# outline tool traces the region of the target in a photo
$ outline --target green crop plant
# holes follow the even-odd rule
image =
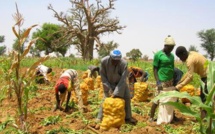
[[[0,131],[2,131],[6,128],[8,124],[10,124],[14,123],[14,119],[9,117],[8,116],[8,120],[7,118],[4,122],[1,122],[0,127]]]
[[[12,28],[13,32],[17,38],[18,42],[17,47],[19,48],[15,51],[14,49],[9,55],[12,62],[10,67],[8,71],[7,70],[8,77],[9,91],[14,91],[17,99],[18,107],[18,111],[19,117],[20,125],[19,127],[22,131],[27,132],[27,123],[26,121],[27,117],[29,93],[30,90],[34,88],[33,81],[35,78],[35,68],[42,62],[43,62],[48,59],[48,57],[44,57],[39,59],[38,61],[34,63],[23,73],[21,73],[21,63],[23,59],[24,61],[25,56],[28,54],[31,47],[39,38],[34,39],[30,41],[29,42],[27,46],[24,50],[25,51],[21,51],[21,49],[26,42],[26,40],[28,37],[32,28],[36,27],[38,25],[33,25],[27,29],[22,32],[21,31],[21,26],[23,25],[24,21],[23,17],[22,16],[19,12],[17,5],[16,6],[16,12],[13,17],[16,22],[14,26]]]
[[[2,103],[2,99],[3,101],[6,97],[8,87],[6,86],[5,86],[2,88],[1,88],[0,92],[1,90],[0,101],[0,106]]]
[[[61,126],[59,129],[53,129],[46,132],[46,134],[55,134],[59,133],[72,134],[83,134],[84,132],[84,130],[72,130],[68,128],[65,128]]]
[[[5,88],[9,89],[7,92],[8,94],[8,98],[11,98],[12,94],[11,90],[10,89],[11,88],[8,88],[8,85],[10,85],[10,75],[8,71],[9,70],[12,63],[11,61],[12,61],[11,57],[3,57],[3,60],[2,58],[0,62],[1,64],[1,68],[0,68],[2,73],[1,76],[2,82],[3,80],[7,82],[6,83],[5,85],[7,85],[2,88],[3,93],[6,93],[4,92],[5,90],[4,91]],[[1,99],[3,97],[2,95]]]
[[[143,110],[136,106],[132,106],[132,112],[142,115],[144,115],[144,110]]]
[[[60,116],[50,116],[42,120],[41,124],[44,126],[50,125],[51,124],[55,124],[61,120]]]
[[[208,62],[207,67],[208,65],[208,77],[207,75],[208,80],[208,84],[207,84],[209,92],[210,93],[206,94],[206,101],[204,104],[201,100],[199,96],[190,96],[188,93],[184,92],[171,91],[164,93],[160,94],[160,95],[153,99],[153,101],[156,101],[164,97],[169,97],[186,98],[190,100],[191,104],[192,104],[190,108],[179,102],[168,102],[163,104],[165,104],[174,106],[175,108],[179,110],[182,114],[194,117],[199,122],[200,126],[200,132],[203,134],[207,133],[208,134],[214,134],[215,132],[215,83],[215,71],[214,66],[215,68],[215,63],[213,62]],[[201,117],[201,112],[200,112],[197,110],[194,109],[197,107],[198,109],[202,109],[207,111],[207,114],[205,118],[203,120]],[[196,107],[194,108],[191,107]]]
[[[123,124],[120,128],[120,132],[126,133],[125,132],[127,133],[133,130],[134,126],[135,125],[127,124]]]
[[[178,128],[174,127],[173,127],[169,124],[165,124],[163,125],[165,130],[168,134],[180,134],[187,133],[185,131],[186,129],[182,127],[176,127]]]

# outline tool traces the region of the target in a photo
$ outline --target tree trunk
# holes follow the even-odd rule
[[[90,40],[88,45],[87,56],[87,60],[92,60],[94,58],[93,53],[94,44],[94,40]]]

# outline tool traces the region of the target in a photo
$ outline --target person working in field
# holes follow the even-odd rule
[[[42,84],[43,83],[47,83],[47,85],[50,81],[48,77],[48,75],[50,75],[52,71],[52,68],[46,66],[42,64],[41,63],[38,67],[37,65],[36,72],[36,83]]]
[[[136,67],[132,66],[128,68],[128,76],[129,86],[131,98],[133,98],[134,94],[134,83],[137,82],[137,78],[140,78],[140,82],[146,82],[148,80],[148,76],[149,76],[147,72],[146,72],[142,69],[138,67]]]
[[[88,75],[88,77],[94,78],[92,77],[96,78],[99,74],[100,76],[100,71],[99,73],[100,67],[98,66],[97,66],[92,65],[88,66],[88,71],[87,69]]]
[[[56,109],[63,110],[62,105],[65,99],[67,93],[67,96],[66,105],[64,110],[66,113],[69,109],[69,106],[68,106],[71,95],[71,91],[74,90],[78,98],[78,106],[80,111],[83,112],[83,103],[81,95],[81,92],[79,87],[78,74],[76,70],[72,69],[68,69],[64,71],[63,71],[60,77],[57,81],[55,87],[56,106],[56,107],[54,111],[58,110]]]
[[[88,69],[83,73],[82,77],[83,79],[88,78],[96,78],[99,74],[100,76],[99,68],[100,70],[99,66],[90,65],[89,67],[88,65]]]
[[[128,71],[127,67],[127,63],[123,58],[122,60],[122,55],[120,51],[118,50],[115,50],[111,51],[110,55],[105,57],[101,60],[101,64],[100,73],[103,85],[104,91],[104,98],[109,97],[116,97],[123,98],[125,101],[125,112],[126,114],[125,121],[128,123],[136,124],[136,120],[132,118],[131,109],[131,104],[130,92],[127,83],[126,83]],[[101,106],[97,117],[97,121],[101,121],[103,116],[102,106]]]
[[[175,90],[179,90],[184,86],[191,82],[193,78],[194,73],[197,73],[200,77],[202,81],[205,85],[205,87],[201,87],[201,90],[200,97],[203,103],[204,102],[206,101],[206,97],[205,94],[208,94],[207,85],[207,67],[205,66],[207,61],[207,59],[202,55],[197,52],[193,51],[188,52],[184,46],[180,46],[176,49],[175,53],[180,59],[183,63],[184,61],[186,65],[188,70],[185,75],[179,82],[175,87]],[[206,112],[205,110],[201,110],[201,117],[204,118],[206,114]]]
[[[173,86],[174,86],[178,85],[177,84],[181,79],[184,73],[179,69],[178,68],[174,68],[173,84]],[[158,103],[152,104],[154,105],[153,109],[154,108],[152,112],[151,110],[150,117],[150,122],[154,121],[155,119],[154,120],[155,111],[158,105],[156,104]],[[173,121],[178,121],[179,120],[175,115],[175,113],[173,113]]]
[[[158,93],[169,92],[168,87],[170,87],[173,85],[174,67],[174,55],[171,53],[175,45],[175,43],[174,39],[170,36],[169,36],[165,38],[164,44],[164,48],[156,53],[155,53],[153,62],[153,66],[154,76],[156,81],[157,89],[157,93],[160,94]],[[168,105],[159,105],[158,116],[157,120],[157,124],[165,123],[169,123],[172,121],[173,117],[173,107]],[[172,101],[176,101],[176,98],[163,98],[158,101],[160,102],[153,102],[150,113],[150,121],[151,121],[155,120],[153,119],[156,108],[158,105],[160,103]]]

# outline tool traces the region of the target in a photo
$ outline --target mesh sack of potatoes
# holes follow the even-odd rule
[[[87,105],[88,97],[88,85],[84,82],[83,81],[80,85],[80,87],[82,95],[83,104],[86,105]]]
[[[88,90],[94,90],[94,82],[93,78],[87,77],[89,78],[85,78],[84,81],[87,85],[88,86]]]
[[[103,99],[104,94],[103,83],[101,81],[100,85],[98,97],[99,99]]]
[[[97,76],[95,82],[95,89],[96,89],[100,88],[101,84],[101,76]]]
[[[125,123],[125,109],[124,111],[125,105],[125,101],[123,99],[119,98],[113,98],[109,97],[104,100],[103,107],[103,117],[100,127],[101,130],[107,130],[111,128],[118,128],[123,124]]]
[[[180,92],[186,92],[190,94],[192,96],[196,95],[196,89],[193,85],[189,84],[186,85],[180,89]],[[190,103],[190,100],[186,98],[183,98],[181,99],[182,103]]]
[[[88,77],[88,71],[85,71],[82,76],[82,79],[84,79]]]
[[[132,99],[134,96],[134,83],[130,83],[129,85],[130,95]]]
[[[72,94],[71,97],[72,101],[76,103],[78,102],[78,100],[76,94],[74,90],[72,90],[71,93]]]
[[[148,97],[148,84],[145,82],[136,82],[134,85],[134,97],[132,98],[132,102],[142,102],[147,101]]]

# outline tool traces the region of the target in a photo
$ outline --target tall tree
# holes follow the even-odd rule
[[[126,53],[126,56],[130,58],[128,59],[134,60],[132,61],[136,61],[142,57],[142,52],[138,49],[132,49],[131,51]]]
[[[0,43],[3,43],[5,41],[5,37],[4,36],[0,36]]]
[[[212,62],[213,58],[214,60],[215,54],[215,29],[210,29],[206,30],[203,30],[199,32],[198,33],[199,38],[201,38],[202,44],[201,42],[201,46],[208,54],[208,56]]]
[[[0,55],[3,55],[6,51],[6,46],[4,45],[5,46],[0,46]],[[5,40],[4,36],[0,36],[0,43],[3,43]]]
[[[101,44],[102,45],[96,45],[96,49],[98,52],[99,58],[101,58],[106,56],[110,54],[110,50],[111,51],[117,48],[118,46],[119,48],[119,44],[115,43],[113,42],[115,41],[109,41],[109,42]]]
[[[194,51],[198,52],[197,47],[194,45],[190,45],[189,49],[187,50],[192,51]]]
[[[86,59],[89,60],[93,59],[93,54],[94,46],[95,42],[100,45],[101,45],[99,36],[101,36],[107,33],[108,34],[115,32],[119,33],[120,35],[120,31],[124,29],[125,27],[126,26],[121,26],[120,27],[118,18],[110,18],[110,12],[115,9],[114,8],[114,1],[116,0],[109,0],[107,6],[104,6],[100,0],[96,0],[96,4],[89,4],[89,0],[70,0],[72,7],[70,11],[71,15],[67,17],[63,12],[59,13],[51,6],[53,5],[49,5],[48,8],[54,12],[54,16],[65,25],[64,31],[67,36],[66,38],[74,41],[73,44],[84,60]]]
[[[67,51],[67,49],[70,45],[69,42],[65,42],[65,39],[60,39],[64,36],[60,29],[61,29],[61,26],[56,24],[46,23],[44,23],[41,29],[37,29],[37,31],[33,33],[32,39],[38,37],[44,40],[38,40],[35,45],[35,48],[32,49],[31,52],[36,52],[35,54],[38,55],[37,53],[37,50],[42,51],[44,51],[46,55],[53,52],[58,52],[62,54],[62,56],[66,56],[65,55]]]

